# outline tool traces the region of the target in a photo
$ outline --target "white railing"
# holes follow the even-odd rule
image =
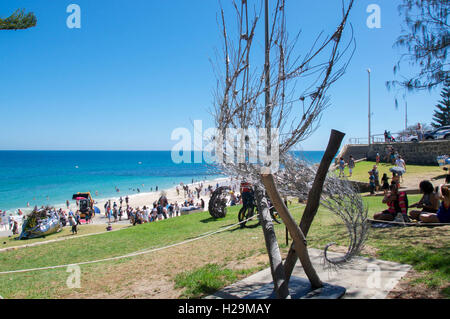
[[[394,138],[391,140],[386,140],[384,134],[380,134],[372,135],[371,138],[371,144],[381,143],[398,142],[408,142],[415,138],[415,139],[419,139],[415,136],[411,137],[408,139],[404,138],[400,133],[393,133],[390,135]],[[359,145],[367,145],[368,143],[368,137],[364,137],[366,138],[349,138],[348,143],[348,144]]]
[[[358,145],[367,145],[369,140],[366,136],[365,138],[349,138],[349,144]],[[384,143],[384,136],[382,135],[375,135],[371,136],[371,142],[372,144],[379,143]]]

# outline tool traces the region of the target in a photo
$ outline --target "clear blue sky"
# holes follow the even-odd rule
[[[18,7],[36,13],[38,21],[37,27],[24,31],[0,31],[0,109],[3,114],[0,129],[0,149],[90,149],[168,150],[177,142],[169,140],[173,128],[186,127],[192,130],[192,120],[203,120],[205,127],[213,126],[212,117],[208,112],[212,104],[215,79],[209,58],[214,58],[215,49],[221,47],[220,31],[216,18],[219,9],[218,0],[135,0],[131,1],[119,0],[20,0],[0,2],[0,17],[7,17]],[[357,45],[355,54],[346,74],[331,90],[331,107],[324,113],[320,127],[301,147],[306,150],[323,150],[326,146],[330,129],[337,129],[347,133],[347,137],[367,137],[367,68],[372,69],[372,133],[382,133],[385,128],[394,132],[404,128],[404,105],[402,101],[396,110],[394,103],[394,93],[386,89],[385,82],[393,79],[393,67],[402,51],[392,46],[400,32],[401,22],[397,9],[398,0],[357,0],[351,16]],[[303,29],[304,38],[301,45],[309,48],[310,41],[322,30],[332,33],[341,1],[318,1],[288,0],[290,33]],[[439,99],[439,91],[408,94],[409,123],[430,122],[435,104]],[[378,4],[381,8],[381,29],[369,29],[366,25],[367,14],[366,9],[369,4]],[[73,2],[81,7],[81,29],[68,29],[66,8]],[[263,37],[260,33],[258,45],[262,48]]]

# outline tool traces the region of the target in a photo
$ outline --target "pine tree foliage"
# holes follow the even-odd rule
[[[4,19],[0,18],[0,30],[14,30],[27,29],[36,26],[37,20],[36,16],[32,13],[25,13],[23,9],[18,9],[10,16]]]
[[[393,46],[406,49],[406,53],[403,54],[394,68],[394,74],[400,74],[401,63],[405,62],[419,70],[416,74],[409,76],[402,75],[402,79],[398,81],[390,81],[386,83],[388,88],[395,87],[405,88],[409,91],[428,89],[429,90],[445,83],[449,78],[449,61],[447,55],[447,49],[450,43],[450,30],[448,22],[448,14],[450,10],[450,0],[403,0],[403,2],[399,7],[400,15],[404,17],[404,27],[401,34]]]
[[[444,126],[450,125],[450,81],[447,81],[446,84],[441,93],[442,100],[438,102],[436,106],[437,110],[434,111],[432,127],[437,128]]]

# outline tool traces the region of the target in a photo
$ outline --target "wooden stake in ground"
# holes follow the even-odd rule
[[[306,239],[309,230],[320,204],[320,199],[324,183],[330,166],[339,149],[345,134],[336,130],[332,130],[330,137],[329,142],[316,174],[316,176],[312,187],[308,195],[307,204],[300,223],[300,230]],[[296,246],[292,243],[285,262],[286,280],[289,280],[296,263],[298,254]]]
[[[284,203],[276,187],[273,176],[274,175],[270,174],[262,174],[262,180],[267,192],[276,210],[279,214],[288,229],[293,241],[294,250],[300,260],[313,289],[320,288],[323,286],[322,282],[318,276],[310,260],[306,244],[306,240],[301,230],[297,225],[293,217]],[[286,281],[289,281],[284,277]]]
[[[285,273],[275,231],[272,219],[270,215],[268,203],[261,188],[255,187],[255,195],[259,213],[258,217],[262,228],[269,257],[272,276],[274,284],[274,290],[276,293],[278,299],[283,299],[290,298],[288,287],[288,281],[285,280]]]

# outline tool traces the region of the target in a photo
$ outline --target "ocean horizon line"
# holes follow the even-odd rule
[[[47,152],[45,151],[52,152],[62,152],[67,151],[74,152],[78,151],[83,152],[119,152],[147,152],[151,151],[164,152],[170,152],[173,150],[161,150],[157,149],[153,150],[149,149],[149,150],[144,149],[140,150],[136,150],[130,149],[132,150],[122,149],[86,149],[0,149],[0,152],[21,152],[19,151],[28,152]],[[295,152],[323,152],[326,150],[295,150],[297,151],[292,151]],[[204,151],[192,150],[190,151],[193,152],[202,152]]]

